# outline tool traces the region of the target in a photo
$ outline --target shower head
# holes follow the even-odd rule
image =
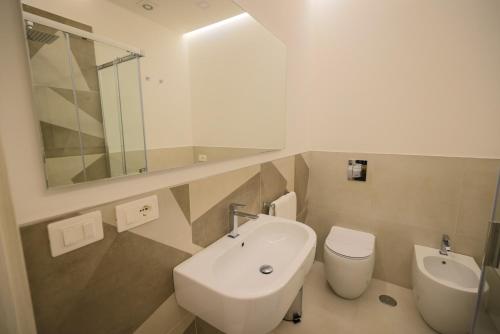
[[[35,29],[34,27],[34,23],[30,21],[26,21],[26,28],[27,38],[32,41],[39,42],[45,44],[50,44],[52,43],[60,37],[54,34]]]

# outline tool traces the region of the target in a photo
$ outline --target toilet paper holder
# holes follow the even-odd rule
[[[349,180],[366,182],[367,172],[367,160],[348,160],[347,173],[347,179]]]

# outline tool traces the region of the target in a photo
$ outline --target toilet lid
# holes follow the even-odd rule
[[[333,226],[326,240],[326,245],[331,251],[344,256],[354,258],[365,258],[371,255],[373,252],[375,240],[375,235],[368,233],[335,226]]]

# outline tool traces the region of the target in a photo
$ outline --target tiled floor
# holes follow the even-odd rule
[[[411,290],[403,288],[393,284],[374,279],[365,293],[358,300],[345,300],[335,295],[326,282],[323,265],[321,262],[315,262],[307,278],[304,286],[303,307],[303,317],[302,322],[296,325],[290,322],[282,322],[280,326],[274,330],[272,334],[312,333],[317,334],[393,334],[435,334],[437,333],[427,326],[420,316],[414,302]],[[399,302],[396,307],[388,306],[379,302],[378,298],[379,294],[389,294]]]

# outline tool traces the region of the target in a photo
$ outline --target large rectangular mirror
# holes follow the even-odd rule
[[[201,163],[225,160],[284,148],[286,114],[285,98],[286,84],[286,47],[274,35],[230,0],[163,0],[159,1],[115,0],[90,0],[77,2],[64,0],[24,0],[23,13],[32,76],[35,111],[41,126],[47,182],[48,187],[72,184],[113,177],[158,171]]]

